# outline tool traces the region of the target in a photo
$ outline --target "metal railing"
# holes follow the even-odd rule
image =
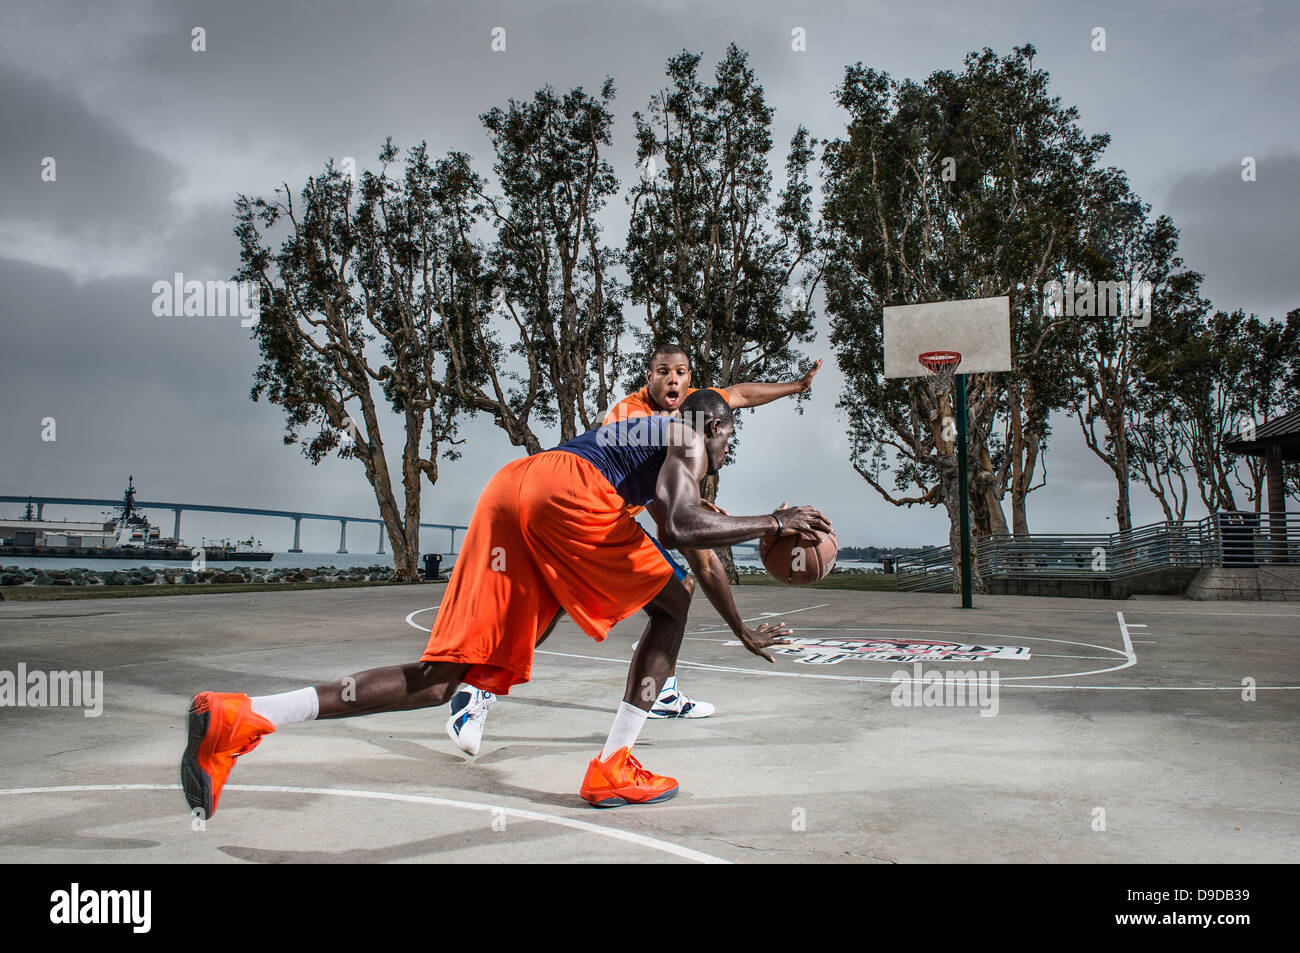
[[[1244,568],[1278,564],[1300,564],[1300,514],[1223,511],[1195,521],[1153,523],[1112,534],[1043,535],[993,535],[972,541],[977,571],[986,578],[1120,578],[1170,567],[1218,566]],[[899,558],[896,563],[897,589],[909,591],[953,591],[953,562],[950,548],[946,546]]]
[[[1144,525],[1122,533],[1085,535],[1039,535],[1018,538],[1008,535],[991,536],[980,540],[977,549],[977,565],[982,574],[1005,577],[1078,576],[1094,578],[1100,573],[1116,576],[1132,575],[1173,565],[1186,566],[1206,565],[1214,551],[1213,535],[1208,520],[1192,523],[1164,523]]]
[[[1215,566],[1250,568],[1254,566],[1284,564],[1300,564],[1300,513],[1294,513],[1237,511],[1217,513],[1206,519],[1214,521]]]
[[[949,592],[953,591],[954,581],[953,562],[950,547],[944,546],[897,558],[895,564],[896,586],[899,591],[938,591]]]

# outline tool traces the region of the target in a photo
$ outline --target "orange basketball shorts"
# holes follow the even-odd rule
[[[651,601],[677,571],[665,554],[625,510],[625,502],[592,463],[570,452],[548,451],[506,464],[489,482],[478,501],[421,660],[470,663],[465,682],[488,691],[506,695],[512,685],[529,681],[536,642],[562,608],[591,638],[602,641],[613,626]]]

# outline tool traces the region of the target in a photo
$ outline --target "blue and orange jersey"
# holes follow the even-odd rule
[[[651,416],[665,416],[667,412],[656,409],[650,399],[648,387],[644,387],[621,400],[608,411],[603,421],[603,426],[616,422]],[[709,388],[719,394],[730,406],[731,400],[728,391],[722,388]],[[634,516],[642,510],[644,504],[630,504],[628,508],[629,514]],[[683,400],[698,389],[688,388]]]
[[[593,464],[629,506],[642,507],[653,498],[659,472],[666,457],[667,439],[664,432],[674,418],[662,416],[639,416],[635,418],[621,420],[582,434],[553,449],[581,456]]]

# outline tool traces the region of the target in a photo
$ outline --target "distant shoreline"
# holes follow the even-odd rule
[[[213,569],[246,570],[254,567],[260,570],[289,570],[326,569],[338,572],[371,568],[375,566],[393,568],[391,554],[361,553],[342,554],[322,552],[286,553],[277,552],[272,560],[246,564],[236,559],[209,564]],[[98,560],[81,557],[0,557],[0,568],[17,567],[34,569],[57,570],[83,569],[90,572],[127,571],[140,567],[180,571],[189,567],[191,559],[164,560],[156,559],[142,559],[138,562],[119,559]],[[837,565],[863,569],[882,569],[881,562],[839,559]],[[735,556],[734,560],[737,566],[761,567],[761,562],[756,555]],[[443,571],[454,565],[454,555],[440,554],[442,558]]]

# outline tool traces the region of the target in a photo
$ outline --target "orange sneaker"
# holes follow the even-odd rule
[[[260,743],[262,736],[276,730],[271,722],[253,712],[250,697],[244,694],[203,692],[193,697],[188,716],[188,743],[181,762],[181,780],[183,790],[191,811],[201,810],[203,819],[210,818],[216,811],[222,789],[233,767],[235,758],[250,751]]]
[[[676,779],[655,775],[647,770],[631,755],[629,747],[622,747],[602,763],[599,756],[591,760],[580,791],[581,796],[593,806],[599,808],[609,808],[634,803],[655,803],[671,799],[679,792]]]

